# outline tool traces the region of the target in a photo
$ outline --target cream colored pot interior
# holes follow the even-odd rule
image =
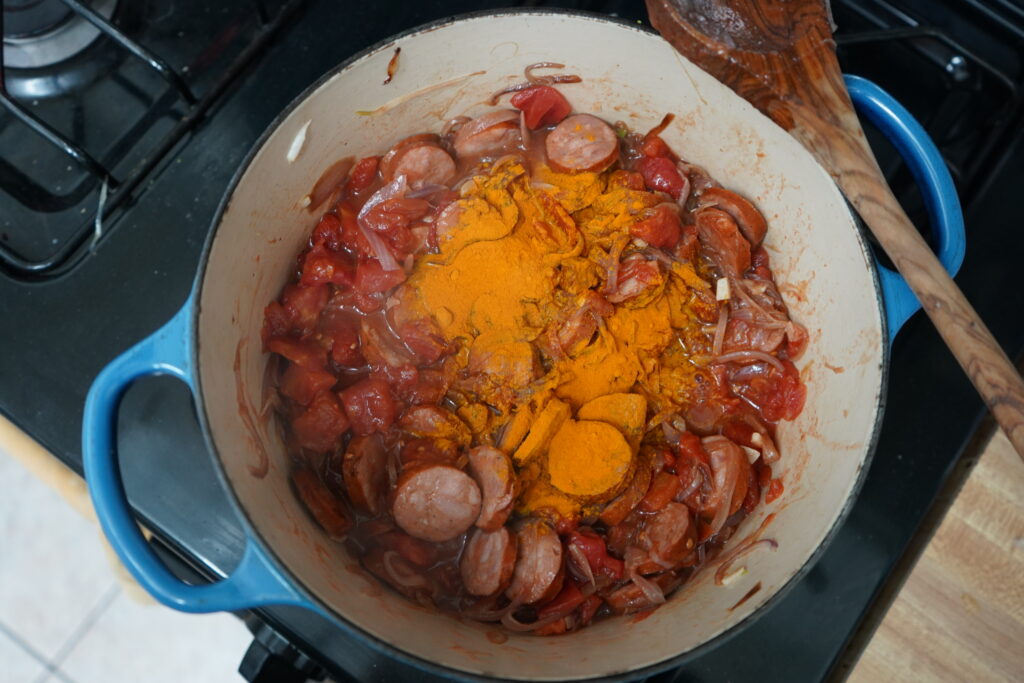
[[[219,458],[232,488],[254,529],[300,586],[347,622],[411,655],[465,672],[534,679],[605,676],[641,668],[694,649],[750,616],[800,570],[825,538],[846,504],[864,463],[879,410],[883,357],[882,322],[870,265],[845,203],[829,177],[797,143],[729,90],[683,58],[658,37],[632,27],[587,17],[527,13],[472,18],[410,34],[355,61],[319,86],[286,117],[256,155],[235,190],[213,241],[200,299],[199,366],[205,410]],[[259,346],[263,307],[280,292],[317,217],[305,210],[303,200],[323,171],[341,157],[377,154],[407,134],[437,130],[451,117],[484,113],[489,93],[521,80],[524,66],[539,61],[561,61],[584,82],[560,88],[576,108],[645,131],[671,111],[678,115],[663,137],[685,158],[703,166],[724,185],[754,199],[769,220],[767,247],[793,317],[809,327],[810,349],[798,364],[809,389],[807,406],[798,421],[778,428],[786,493],[744,523],[732,544],[755,530],[769,513],[776,515],[763,534],[778,541],[777,551],[762,545],[738,564],[750,570],[727,586],[715,586],[711,566],[647,619],[615,618],[563,637],[499,636],[499,629],[417,608],[364,575],[340,545],[329,541],[307,515],[290,490],[286,455],[274,428],[258,418],[266,357]],[[396,46],[402,47],[399,68],[391,83],[382,85]],[[758,583],[762,587],[741,605],[730,609]]]

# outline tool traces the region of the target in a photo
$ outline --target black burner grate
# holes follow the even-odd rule
[[[80,0],[61,0],[72,12],[99,30],[104,37],[73,58],[44,69],[4,69],[0,58],[0,270],[20,279],[50,279],[76,266],[104,236],[103,226],[130,201],[140,185],[212,108],[253,58],[259,54],[303,0],[257,0],[216,3],[174,3],[158,0],[142,3],[126,3],[110,21]],[[207,40],[181,41],[185,30],[199,31]],[[207,45],[199,54],[184,54],[180,45]]]

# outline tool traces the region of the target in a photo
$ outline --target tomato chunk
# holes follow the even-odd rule
[[[297,339],[290,337],[272,337],[267,344],[267,350],[279,354],[293,363],[312,370],[319,370],[324,368],[326,364],[326,352],[324,348],[314,341]]]
[[[345,367],[359,367],[365,364],[365,360],[361,351],[357,323],[353,321],[345,311],[335,308],[328,307],[321,316],[320,327],[321,331],[330,344],[330,357],[337,365]]]
[[[352,285],[354,278],[354,268],[349,257],[331,250],[322,244],[316,244],[305,253],[302,261],[300,282],[305,288],[329,283],[344,287],[348,287]]]
[[[637,164],[637,169],[643,177],[646,185],[650,190],[666,192],[674,198],[678,200],[685,186],[686,182],[672,161],[664,157],[643,157]]]
[[[285,310],[291,318],[292,326],[303,334],[308,334],[315,330],[320,313],[327,302],[329,295],[327,286],[323,284],[311,286],[289,285],[284,288],[280,300]]]
[[[806,397],[806,389],[795,366],[788,360],[782,359],[784,371],[780,373],[775,367],[769,367],[767,371],[759,374],[745,372],[743,381],[732,380],[733,391],[757,407],[764,419],[773,422],[784,419],[793,420],[801,413]]]
[[[380,156],[370,156],[362,159],[353,167],[347,185],[347,189],[353,193],[359,193],[365,190],[372,184],[376,177],[380,160]]]
[[[563,613],[567,614],[584,602],[585,597],[580,589],[574,581],[566,581],[561,591],[538,611],[538,619],[544,619],[557,613]]]
[[[448,347],[436,326],[429,319],[419,319],[406,322],[398,330],[398,335],[409,349],[425,362],[430,363],[437,361],[448,351]]]
[[[311,236],[311,245],[324,245],[334,251],[339,251],[343,248],[341,219],[335,214],[328,213],[323,215],[315,228]]]
[[[510,100],[512,106],[523,111],[526,125],[532,130],[559,123],[568,116],[572,109],[568,101],[559,91],[552,87],[544,85],[539,85],[517,92]]]
[[[676,245],[680,238],[681,232],[681,224],[679,216],[670,206],[660,205],[653,208],[651,212],[647,217],[630,227],[630,234],[634,237],[642,240],[651,246],[668,249]]]
[[[322,370],[305,368],[292,362],[282,376],[279,385],[281,394],[300,404],[308,406],[318,394],[333,387],[337,380],[332,373]]]
[[[625,571],[623,561],[609,555],[604,539],[594,532],[588,529],[577,529],[569,532],[567,544],[578,546],[582,553],[587,559],[592,572],[596,574],[601,574],[615,580],[621,579]]]
[[[377,260],[361,261],[356,270],[354,284],[355,288],[361,293],[365,295],[386,292],[406,280],[406,274],[402,269],[386,271]]]
[[[386,381],[378,377],[369,377],[344,390],[341,394],[341,400],[354,433],[358,435],[367,435],[377,432],[385,432],[395,420],[397,410],[394,398]]]
[[[336,397],[330,392],[325,391],[318,394],[305,412],[292,420],[291,425],[293,433],[300,446],[309,450],[322,453],[330,451],[339,445],[341,437],[349,427],[349,422]]]

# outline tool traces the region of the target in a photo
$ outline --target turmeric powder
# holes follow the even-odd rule
[[[477,406],[466,416],[475,443],[494,443],[513,455],[519,481],[516,509],[521,513],[568,518],[579,517],[589,506],[611,499],[628,481],[642,434],[645,407],[652,413],[681,405],[688,399],[710,341],[705,320],[714,304],[710,283],[688,262],[646,265],[646,280],[623,285],[621,259],[644,248],[629,236],[629,229],[664,198],[654,193],[631,188],[618,173],[560,173],[541,165],[531,173],[522,162],[510,157],[464,183],[438,231],[436,254],[420,257],[406,283],[394,294],[401,307],[432,317],[445,340],[462,350],[452,357],[460,370],[453,390],[465,394],[462,403]],[[630,407],[619,424],[603,405]],[[626,285],[639,291],[616,295],[614,306],[604,297]],[[616,399],[601,404],[599,399],[612,395],[635,396],[639,401]],[[492,414],[486,419],[479,406],[487,406]]]

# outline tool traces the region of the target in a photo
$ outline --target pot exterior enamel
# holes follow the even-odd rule
[[[355,60],[325,81],[286,114],[244,170],[217,226],[197,295],[197,355],[202,414],[221,469],[247,522],[294,582],[329,615],[416,658],[471,675],[540,680],[610,676],[651,666],[702,646],[752,615],[805,567],[847,507],[869,453],[881,407],[885,357],[884,325],[873,268],[866,247],[835,184],[804,149],[774,124],[652,34],[624,24],[579,15],[516,13],[474,17],[412,33]],[[777,540],[777,551],[763,545],[735,565],[748,569],[725,586],[714,585],[714,565],[706,568],[664,606],[645,618],[611,618],[564,637],[542,638],[502,633],[498,628],[418,608],[364,574],[340,544],[329,541],[303,509],[290,488],[288,459],[274,423],[261,416],[266,357],[259,344],[263,310],[293,273],[296,255],[319,216],[306,210],[306,198],[319,176],[339,158],[378,154],[407,134],[439,130],[449,118],[486,112],[488,94],[521,80],[524,66],[541,61],[558,61],[584,81],[559,87],[575,107],[644,132],[671,111],[677,118],[662,136],[684,158],[705,168],[716,180],[754,200],[770,222],[766,247],[792,317],[808,327],[811,344],[798,365],[808,389],[807,406],[797,422],[780,424],[777,437],[783,458],[773,471],[785,481],[786,494],[745,521],[729,545],[734,545],[773,515],[761,536]],[[402,55],[395,78],[385,85],[388,62],[399,45]],[[735,605],[757,585],[761,587],[741,604]]]

